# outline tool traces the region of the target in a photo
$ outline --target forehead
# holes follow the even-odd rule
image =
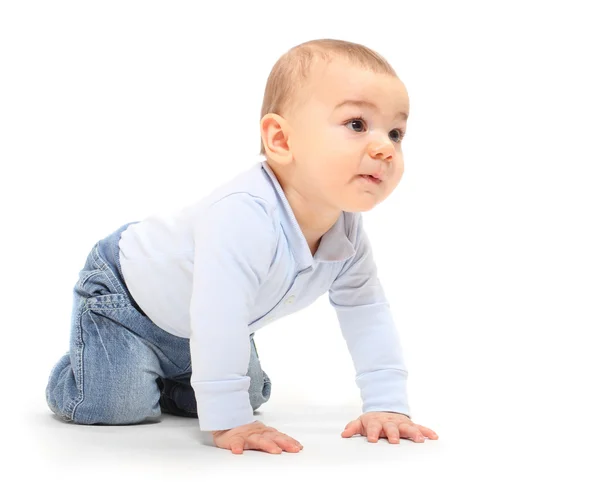
[[[392,75],[374,72],[346,61],[335,60],[327,64],[323,62],[317,63],[311,76],[310,90],[311,96],[315,103],[331,110],[346,100],[367,101],[380,107],[394,111],[402,111],[408,114],[409,110],[409,103],[408,94],[402,81]]]

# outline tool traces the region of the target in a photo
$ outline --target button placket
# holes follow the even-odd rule
[[[308,274],[312,271],[312,268],[309,268],[299,272],[296,276],[292,285],[288,293],[298,289],[298,279],[304,280],[305,278],[301,276]],[[290,294],[287,298],[280,303],[278,307],[275,307],[275,310],[282,307],[282,305],[290,305],[296,302],[297,296],[294,294]],[[278,317],[278,311],[274,311],[265,317],[264,316],[264,321],[272,321]]]

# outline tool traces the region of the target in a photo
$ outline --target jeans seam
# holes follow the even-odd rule
[[[90,298],[87,301],[92,303],[87,303],[87,309],[92,311],[110,309],[117,309],[134,308],[131,304],[128,303],[126,299],[121,300],[105,301],[100,302],[96,301],[92,301],[92,299],[109,296],[107,295],[103,295]],[[114,294],[110,294],[110,296],[114,296]]]
[[[77,327],[76,328],[77,336],[75,340],[76,354],[76,361],[77,365],[74,371],[74,376],[76,380],[76,385],[78,389],[78,397],[70,401],[66,406],[65,410],[72,421],[75,419],[75,410],[83,401],[84,396],[83,361],[83,353],[85,346],[83,339],[83,336],[81,324],[83,316],[89,310],[84,306],[82,310],[77,316],[76,323]]]

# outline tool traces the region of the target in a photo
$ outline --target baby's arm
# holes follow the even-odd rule
[[[195,246],[192,291],[190,308],[191,328],[190,346],[192,365],[191,383],[195,392],[200,429],[204,431],[224,430],[254,422],[253,410],[249,399],[250,378],[246,375],[250,357],[250,343],[248,326],[251,307],[258,289],[265,278],[272,260],[276,237],[273,221],[262,201],[245,193],[236,193],[223,198],[211,205],[197,221],[194,227]]]
[[[362,215],[358,215],[357,228],[356,255],[344,267],[332,285],[329,292],[329,301],[335,308],[343,336],[346,342],[353,361],[356,373],[356,383],[360,390],[363,403],[363,412],[388,411],[400,413],[410,416],[407,396],[406,383],[408,374],[397,330],[394,323],[389,305],[377,275],[377,271],[370,243],[362,225]]]

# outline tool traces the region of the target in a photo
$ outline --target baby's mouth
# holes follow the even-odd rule
[[[381,179],[379,179],[367,174],[362,174],[359,176],[363,178],[366,180],[377,184],[381,183]]]

